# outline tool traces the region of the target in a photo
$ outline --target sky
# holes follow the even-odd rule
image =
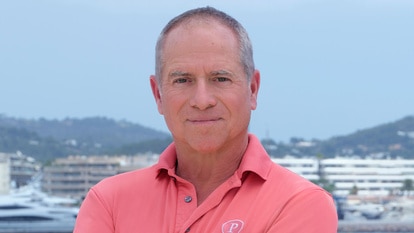
[[[149,86],[149,76],[154,73],[154,49],[156,40],[163,26],[173,17],[189,9],[208,5],[224,11],[237,19],[245,26],[252,40],[256,67],[261,73],[261,87],[259,92],[258,107],[253,113],[249,130],[260,138],[270,137],[276,141],[288,141],[293,137],[324,140],[334,136],[346,135],[364,129],[399,120],[414,113],[414,0],[353,0],[343,1],[321,0],[308,1],[290,0],[283,1],[277,0],[214,0],[173,1],[161,0],[142,1],[124,0],[35,0],[0,1],[0,113],[6,116],[33,119],[43,118],[50,119],[79,118],[99,116],[120,120],[125,120],[168,133],[163,117],[158,112]]]

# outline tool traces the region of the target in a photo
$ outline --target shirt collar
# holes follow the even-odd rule
[[[255,135],[249,133],[249,143],[242,160],[239,167],[237,171],[239,177],[242,177],[244,173],[248,172],[252,172],[258,175],[264,180],[268,179],[267,178],[273,162],[271,160],[269,156],[259,140]]]
[[[248,138],[249,140],[247,148],[244,154],[241,162],[239,167],[236,172],[240,180],[245,172],[252,172],[258,175],[264,180],[266,180],[271,167],[272,162],[269,157],[269,156],[261,144],[258,138],[254,134],[249,134]],[[175,176],[176,158],[177,160],[175,144],[171,143],[160,155],[159,162],[155,165],[159,175],[163,171],[167,171],[170,176]]]

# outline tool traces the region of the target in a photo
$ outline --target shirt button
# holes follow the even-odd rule
[[[185,202],[188,203],[192,201],[192,197],[190,196],[186,196],[184,199]]]
[[[190,232],[190,227],[185,230],[186,233]]]

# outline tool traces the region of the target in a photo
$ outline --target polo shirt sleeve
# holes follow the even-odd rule
[[[93,188],[89,192],[83,202],[78,214],[75,226],[74,233],[88,233],[93,232],[106,233],[110,233],[114,232],[114,228],[111,213],[103,200]]]
[[[280,232],[287,233],[336,233],[338,222],[335,204],[331,195],[320,189],[307,189],[295,195],[285,206],[276,221],[275,221],[267,232],[272,233]]]

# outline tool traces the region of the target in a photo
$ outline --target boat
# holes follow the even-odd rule
[[[41,193],[34,192],[36,193],[27,194],[17,193],[8,195],[0,196],[0,233],[66,233],[73,232],[74,225],[79,208],[68,205],[71,201],[64,199],[49,197]]]

